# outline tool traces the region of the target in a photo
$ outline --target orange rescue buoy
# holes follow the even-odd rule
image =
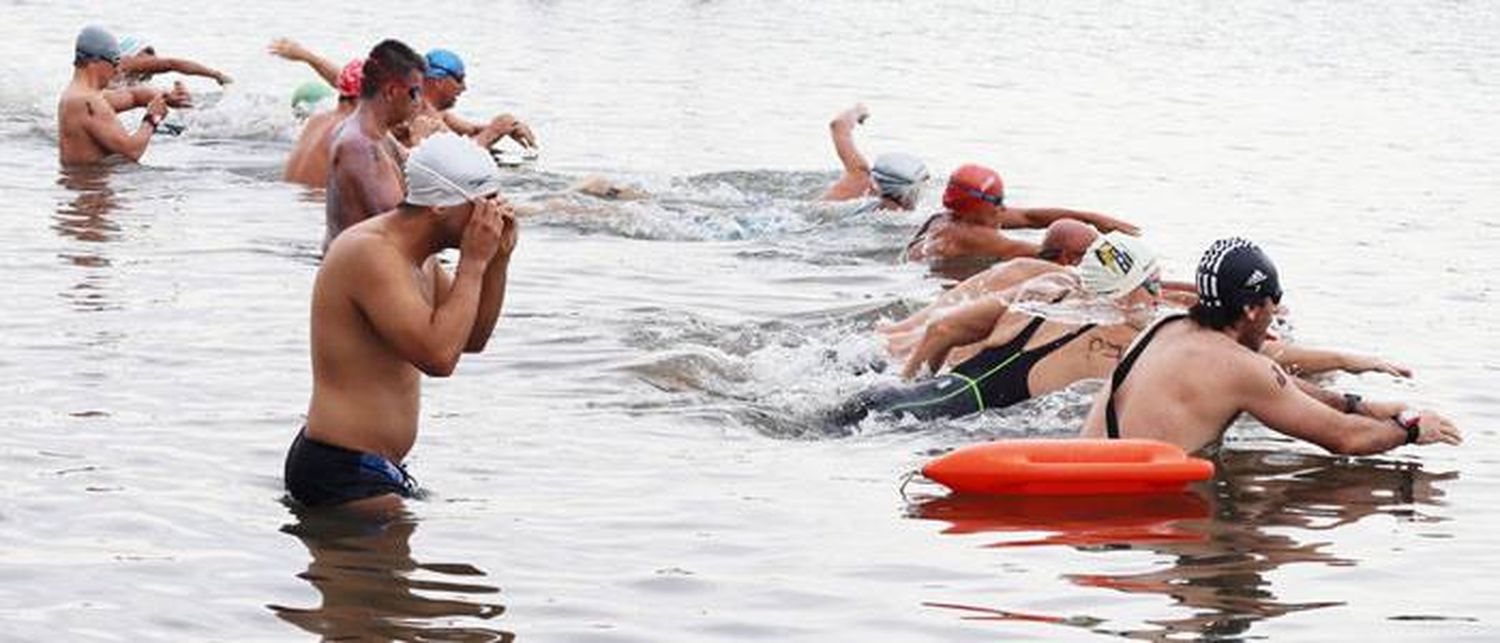
[[[1160,441],[1132,439],[1078,439],[1058,440],[1029,439],[998,441],[965,447],[930,462],[922,468],[922,475],[959,493],[997,495],[1068,495],[1164,493],[1180,491],[1187,483],[1212,478],[1214,467],[1210,461],[1188,456],[1180,447]]]

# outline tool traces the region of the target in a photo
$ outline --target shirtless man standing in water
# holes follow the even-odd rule
[[[340,507],[379,514],[397,512],[416,487],[401,464],[414,443],[418,428],[421,375],[449,377],[463,352],[482,352],[500,315],[506,288],[509,259],[517,240],[517,226],[511,207],[498,196],[500,177],[491,157],[472,142],[447,132],[430,137],[413,151],[406,163],[407,195],[398,207],[349,228],[330,245],[315,280],[311,314],[311,347],[314,384],[306,424],[292,444],[285,463],[285,484],[292,498],[307,507]],[[459,247],[460,259],[452,276],[438,264],[437,252]]]
[[[1352,394],[1336,394],[1287,373],[1270,358],[1259,353],[1282,294],[1276,268],[1255,244],[1237,237],[1213,243],[1198,264],[1196,279],[1199,301],[1188,314],[1166,317],[1141,336],[1115,367],[1110,385],[1100,392],[1085,424],[1083,437],[1144,438],[1170,442],[1192,452],[1218,443],[1233,420],[1246,411],[1274,431],[1316,444],[1336,454],[1364,455],[1383,452],[1405,444],[1462,443],[1461,433],[1453,424],[1433,411],[1417,412],[1400,403],[1371,401]]]
[[[120,49],[114,37],[100,27],[90,26],[80,31],[75,44],[74,75],[58,103],[59,157],[63,165],[95,164],[117,154],[135,162],[143,155],[155,131],[167,113],[167,100],[165,95],[146,88],[135,91],[106,92],[105,88],[114,76],[120,64]],[[131,109],[143,104],[146,108],[146,116],[134,133],[127,132],[116,119],[117,110]]]
[[[335,131],[330,152],[330,169],[327,183],[325,249],[342,230],[375,214],[389,210],[399,203],[404,193],[400,165],[405,153],[391,134],[392,127],[405,122],[412,116],[420,100],[425,61],[405,44],[395,40],[384,40],[372,49],[364,64],[360,100],[357,108]]]

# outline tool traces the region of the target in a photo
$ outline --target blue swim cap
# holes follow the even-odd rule
[[[465,77],[465,67],[461,58],[454,52],[444,49],[434,49],[426,53],[427,77],[432,78],[452,77],[461,83]]]

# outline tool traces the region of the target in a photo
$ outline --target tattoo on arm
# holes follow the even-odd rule
[[[1090,339],[1088,350],[1092,353],[1101,353],[1111,359],[1118,361],[1122,357],[1123,351],[1123,346],[1108,341],[1099,337],[1095,337]]]
[[[1273,363],[1272,366],[1273,371],[1276,377],[1278,388],[1284,388],[1288,382],[1286,374],[1283,371],[1280,366]]]

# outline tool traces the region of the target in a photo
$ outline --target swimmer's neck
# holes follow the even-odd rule
[[[390,121],[390,107],[382,101],[372,100],[360,100],[352,116],[356,118],[362,132],[372,139],[381,139],[390,133],[393,125]]]
[[[77,86],[96,91],[102,90],[108,86],[110,78],[100,78],[98,74],[91,74],[86,67],[75,67],[71,84]]]
[[[396,215],[385,220],[385,235],[413,264],[420,265],[429,257],[457,245],[450,242],[441,225],[441,220],[431,214],[426,208],[397,206]]]

